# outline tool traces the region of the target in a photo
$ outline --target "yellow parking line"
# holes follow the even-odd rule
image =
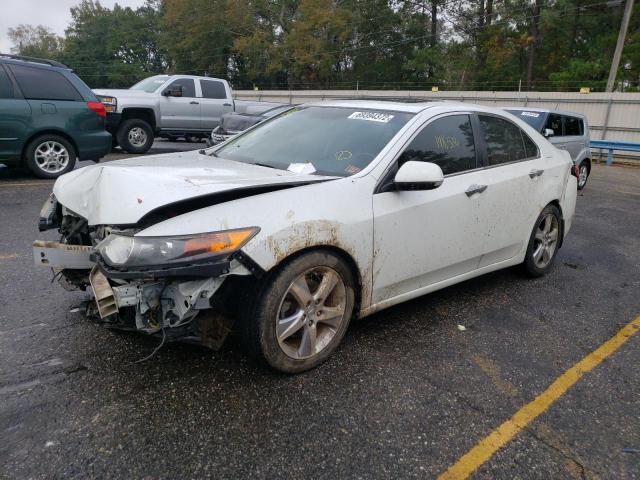
[[[560,376],[540,395],[523,407],[508,420],[501,425],[478,443],[445,472],[439,476],[437,480],[456,480],[465,479],[490,458],[494,453],[508,442],[559,398],[586,373],[593,369],[619,348],[640,329],[640,316],[638,316],[615,335]]]
[[[18,254],[8,254],[6,255],[0,254],[0,260],[8,260],[18,258],[21,256]]]
[[[51,185],[55,182],[51,181],[43,181],[41,182],[24,182],[4,183],[0,183],[0,187],[7,187],[28,186],[32,186]]]

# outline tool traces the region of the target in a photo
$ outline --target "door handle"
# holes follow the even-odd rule
[[[230,107],[233,105],[229,103],[224,103],[223,106]]]
[[[189,103],[192,105],[198,105],[199,103],[200,102],[192,101]]]
[[[476,193],[481,193],[485,191],[487,189],[487,185],[482,185],[472,184],[465,192],[465,194],[469,197],[470,197]]]
[[[533,180],[533,178],[541,176],[544,172],[544,170],[536,169],[529,171],[529,175]]]

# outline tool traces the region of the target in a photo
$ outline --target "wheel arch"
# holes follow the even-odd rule
[[[558,244],[558,250],[562,247],[564,236],[565,224],[563,211],[559,200],[555,199],[547,204],[543,209],[550,205],[553,205],[559,210],[560,214],[560,238]]]
[[[128,107],[124,108],[122,112],[121,123],[126,120],[133,119],[138,119],[146,121],[151,127],[155,131],[157,126],[156,123],[155,111],[151,108],[135,107]]]
[[[271,275],[279,271],[292,261],[297,258],[307,253],[321,251],[331,252],[340,258],[346,263],[352,274],[356,283],[354,292],[355,296],[355,300],[353,314],[354,317],[358,317],[360,312],[364,291],[363,277],[353,256],[344,249],[334,245],[326,244],[317,244],[319,245],[308,246],[292,252],[282,259],[267,272],[267,275]]]
[[[26,157],[27,150],[30,144],[38,137],[44,135],[57,135],[62,137],[69,141],[75,150],[76,156],[76,161],[79,155],[79,150],[77,144],[74,140],[72,136],[65,132],[54,128],[47,128],[33,133],[26,139],[23,145],[21,153],[21,162],[26,165],[27,158]]]

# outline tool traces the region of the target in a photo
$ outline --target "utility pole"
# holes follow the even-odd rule
[[[634,0],[626,0],[626,4],[615,50],[607,83],[606,88],[606,92],[612,92],[613,90],[618,69],[630,20],[632,9],[633,11]]]

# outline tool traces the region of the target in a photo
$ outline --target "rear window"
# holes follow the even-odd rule
[[[225,99],[227,98],[225,86],[222,82],[211,80],[200,80],[200,83],[202,91],[202,95],[204,98],[215,99]]]
[[[4,70],[0,64],[0,98],[14,98],[13,87],[7,73]]]
[[[59,72],[42,68],[36,68],[18,65],[10,65],[9,67],[14,75],[25,98],[29,99],[40,100],[84,101],[82,97],[72,84]]]
[[[579,136],[583,134],[584,128],[583,123],[581,119],[576,117],[567,116],[565,117],[564,134],[566,136]]]

